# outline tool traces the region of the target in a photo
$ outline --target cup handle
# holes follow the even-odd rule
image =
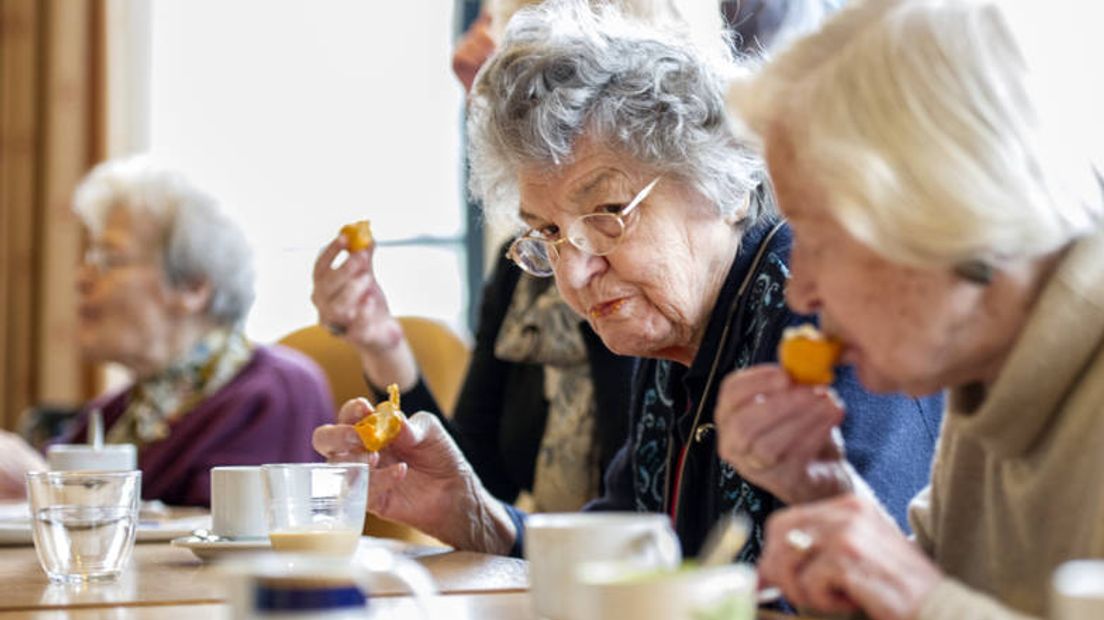
[[[650,561],[654,559],[659,567],[676,567],[681,561],[681,546],[676,534],[669,527],[657,530],[649,530],[630,542],[630,547],[634,554]]]
[[[430,616],[430,598],[438,592],[435,583],[429,572],[417,562],[382,548],[371,548],[358,551],[355,561],[353,576],[357,585],[366,596],[370,598],[374,579],[382,575],[394,578],[401,582],[412,595],[422,618],[428,620]]]

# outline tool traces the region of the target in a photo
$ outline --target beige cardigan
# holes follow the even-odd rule
[[[919,619],[1008,619],[1045,613],[1050,577],[1058,564],[1074,558],[1104,557],[1104,231],[1075,243],[1045,287],[998,380],[980,403],[964,391],[951,392],[930,484],[912,503],[909,514],[918,544],[941,566],[948,576],[924,603]]]

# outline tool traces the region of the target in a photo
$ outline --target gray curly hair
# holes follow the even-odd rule
[[[583,136],[667,175],[689,183],[712,202],[722,216],[736,216],[744,196],[766,179],[761,158],[748,146],[737,141],[726,125],[723,93],[726,80],[740,70],[735,63],[701,53],[691,42],[673,32],[629,20],[611,8],[595,9],[580,0],[552,0],[518,12],[510,22],[501,47],[478,75],[469,105],[470,190],[490,218],[516,217],[518,206],[518,175],[521,169],[532,165],[558,167],[571,163],[576,141]],[[749,226],[763,213],[747,213]]]
[[[199,281],[209,282],[213,293],[205,313],[219,325],[241,326],[254,300],[254,274],[252,250],[242,229],[223,212],[214,198],[200,190],[181,174],[155,164],[145,155],[99,163],[81,182],[74,193],[73,208],[88,229],[95,233],[101,232],[112,209],[119,208],[153,218],[163,230],[163,247],[151,249],[161,251],[163,269],[168,283],[174,287]]]

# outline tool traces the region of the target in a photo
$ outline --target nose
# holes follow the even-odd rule
[[[559,287],[574,290],[581,290],[588,284],[590,280],[606,270],[608,263],[605,257],[591,255],[576,248],[569,243],[564,243],[559,249],[559,256],[555,264],[555,270],[554,274]]]
[[[790,263],[791,273],[785,289],[786,301],[793,311],[803,314],[811,314],[817,312],[821,306],[816,286],[816,276],[812,262],[807,252],[803,251],[798,243],[795,243],[792,249]]]
[[[94,285],[96,275],[96,269],[88,263],[83,263],[78,267],[76,281],[76,290],[81,295],[86,295],[90,293]]]

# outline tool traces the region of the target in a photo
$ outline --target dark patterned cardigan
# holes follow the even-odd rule
[[[776,361],[776,348],[784,327],[815,321],[815,317],[794,314],[785,305],[783,292],[789,272],[787,266],[792,239],[788,226],[765,220],[747,231],[722,288],[697,355],[689,368],[668,360],[645,360],[636,375],[628,439],[607,470],[604,495],[587,506],[587,510],[623,510],[673,513],[673,523],[687,557],[696,555],[708,530],[722,514],[744,511],[753,519],[754,531],[738,559],[755,562],[761,552],[763,529],[768,514],[782,505],[779,499],[749,483],[716,455],[713,413],[718,386],[725,375],[736,369]],[[848,408],[842,430],[849,461],[866,480],[903,529],[907,527],[905,512],[910,498],[926,484],[942,409],[941,396],[917,399],[896,395],[873,395],[863,390],[850,368],[838,373],[834,386]],[[682,450],[688,444],[680,484],[674,482]],[[718,367],[712,382],[707,379],[715,361]],[[744,295],[737,294],[746,277],[748,284]]]

